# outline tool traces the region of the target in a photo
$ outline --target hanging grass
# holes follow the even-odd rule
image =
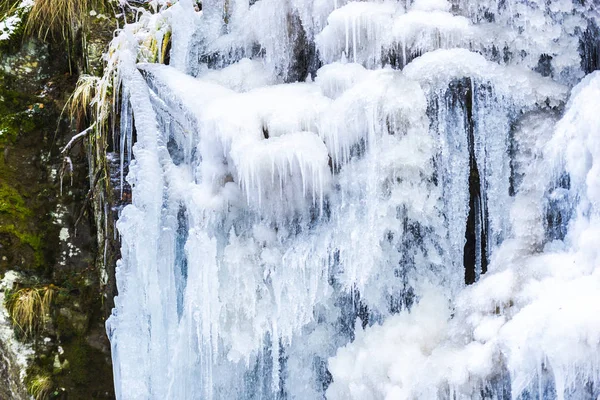
[[[87,14],[92,6],[90,0],[36,0],[29,14],[25,28],[25,31],[44,40],[46,40],[50,34],[53,38],[61,37],[65,39],[75,37],[74,33],[78,26],[87,18]]]
[[[79,78],[75,89],[68,100],[63,111],[65,111],[73,118],[84,118],[88,116],[88,110],[96,94],[100,81],[99,77],[83,74]]]
[[[24,9],[28,10],[25,20],[25,31],[27,35],[37,37],[43,40],[53,39],[54,40],[71,40],[75,38],[78,30],[86,25],[90,15],[90,11],[107,10],[112,0],[34,0],[31,5],[28,1],[18,0],[0,0],[0,20],[9,15],[14,14],[20,9]]]
[[[26,22],[25,31],[43,40],[47,40],[50,35],[54,39],[63,39],[67,40],[75,38],[77,30],[85,26],[92,10],[105,9],[110,1],[107,0],[35,0]]]
[[[97,77],[89,75],[81,75],[78,80],[75,90],[68,99],[61,113],[60,119],[66,113],[72,121],[80,121],[91,120],[94,122],[88,128],[73,137],[63,149],[63,153],[70,149],[77,139],[82,138],[90,133],[95,133],[100,136],[108,129],[108,125],[109,117],[114,114],[114,106],[117,102],[115,89],[113,88],[118,87],[118,76],[114,67],[107,66],[103,77]]]
[[[40,310],[42,314],[43,318],[49,315],[51,305],[56,293],[58,288],[55,285],[51,284],[38,290],[41,296],[41,308]]]
[[[15,20],[17,25],[13,30],[25,39],[34,37],[48,43],[63,43],[66,47],[71,74],[75,65],[81,71],[87,71],[89,66],[87,56],[88,52],[87,41],[91,31],[95,27],[93,17],[102,14],[114,15],[114,6],[116,6],[116,0],[0,0],[0,21]]]

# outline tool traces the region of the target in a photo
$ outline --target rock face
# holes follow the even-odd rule
[[[0,312],[0,378],[4,384],[0,388],[0,398],[5,399],[28,399],[27,393],[22,382],[26,366],[26,357],[31,355],[32,351],[30,347],[26,345],[20,345],[14,336],[11,322],[8,314],[3,308]],[[12,285],[12,283],[17,274],[13,272],[8,272],[0,283],[0,302],[4,305],[5,296],[8,285]]]
[[[64,44],[49,45],[37,41],[14,38],[0,45],[0,279],[10,271],[17,271],[19,278],[5,288],[3,295],[10,296],[22,288],[52,288],[54,294],[48,314],[40,317],[46,322],[29,336],[16,327],[5,336],[0,335],[0,380],[10,385],[0,387],[0,399],[28,398],[36,379],[49,378],[50,384],[46,390],[54,398],[85,399],[114,399],[109,347],[104,331],[105,303],[103,278],[103,256],[97,264],[96,234],[92,204],[95,199],[91,192],[85,143],[76,143],[68,153],[62,153],[62,149],[74,134],[65,118],[61,118],[61,112],[77,81],[77,68],[69,57]],[[14,338],[34,348],[24,372],[15,361]],[[8,322],[5,300],[0,307]],[[100,30],[94,44],[102,41]]]

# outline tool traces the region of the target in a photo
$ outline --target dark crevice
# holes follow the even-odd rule
[[[388,49],[381,48],[382,60],[381,67],[389,66],[394,69],[402,69],[408,64],[416,58],[421,56],[423,52],[419,50],[403,49],[401,43],[397,43]]]
[[[297,82],[304,81],[309,75],[313,80],[316,76],[316,72],[320,66],[318,59],[315,41],[309,40],[300,18],[296,13],[288,15],[288,32],[292,46],[293,55],[291,64],[286,78],[286,82]]]
[[[265,50],[258,43],[254,43],[250,48],[232,48],[227,51],[228,52],[208,51],[203,52],[196,48],[192,48],[190,57],[198,60],[200,64],[206,64],[207,67],[212,70],[216,70],[224,68],[237,62],[244,58],[248,58],[252,59],[257,58],[261,58],[265,56]],[[188,72],[194,76],[198,76],[200,71],[197,66]]]
[[[535,71],[546,77],[551,76],[552,76],[553,72],[552,63],[553,56],[547,54],[543,54],[539,56],[538,64],[534,70]]]
[[[600,69],[600,29],[593,21],[589,21],[587,29],[581,34],[579,50],[581,57],[581,67],[584,72],[588,74],[596,70]]]
[[[572,200],[570,192],[571,187],[570,176],[566,173],[561,174],[553,185],[548,191],[546,209],[546,238],[548,241],[559,240],[563,240],[566,236],[570,219],[572,215]]]
[[[177,226],[175,247],[176,246],[175,252],[176,256],[175,263],[175,282],[177,297],[177,310],[178,318],[181,318],[183,313],[184,295],[187,284],[188,270],[188,263],[185,250],[185,244],[188,239],[188,233],[189,229],[188,218],[186,210],[183,206],[180,206],[177,216]]]
[[[454,92],[461,96],[464,107],[465,115],[465,126],[467,127],[469,160],[469,208],[466,226],[465,235],[466,242],[464,247],[463,260],[465,271],[465,284],[473,284],[477,279],[479,273],[484,274],[487,270],[487,242],[486,219],[482,189],[482,182],[475,154],[475,147],[473,111],[473,89],[470,79],[464,79],[456,85]]]
[[[170,58],[172,45],[172,41],[169,39],[167,43],[166,47],[164,51],[164,64],[166,65],[170,65]]]

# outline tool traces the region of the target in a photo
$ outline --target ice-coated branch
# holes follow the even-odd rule
[[[93,123],[92,125],[81,132],[72,137],[70,141],[67,144],[62,150],[61,153],[64,153],[71,148],[74,143],[81,138],[87,135],[96,125],[96,123]]]

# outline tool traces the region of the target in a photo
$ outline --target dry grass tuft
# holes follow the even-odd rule
[[[53,389],[53,383],[50,377],[45,375],[35,375],[29,382],[27,386],[28,391],[32,395],[35,400],[44,400],[49,399]]]
[[[20,328],[25,334],[30,335],[39,324],[39,317],[41,310],[41,304],[42,300],[37,289],[25,288],[19,290],[10,296],[8,300],[8,310],[14,324]]]
[[[24,288],[18,290],[7,297],[6,306],[14,325],[20,328],[24,334],[30,336],[38,329],[44,326],[49,314],[51,304],[57,289],[53,284],[42,288]]]
[[[67,39],[73,39],[77,30],[83,25],[89,16],[89,12],[99,6],[100,1],[96,0],[36,0],[29,14],[25,28],[26,32],[45,40],[50,36],[55,39],[60,38]]]
[[[65,40],[73,42],[79,29],[85,27],[90,16],[90,11],[106,10],[112,0],[35,0],[26,16],[25,29],[25,33],[29,36],[34,36],[45,41],[49,38],[56,40]],[[5,16],[16,13],[20,6],[23,0],[0,0],[0,15]]]

